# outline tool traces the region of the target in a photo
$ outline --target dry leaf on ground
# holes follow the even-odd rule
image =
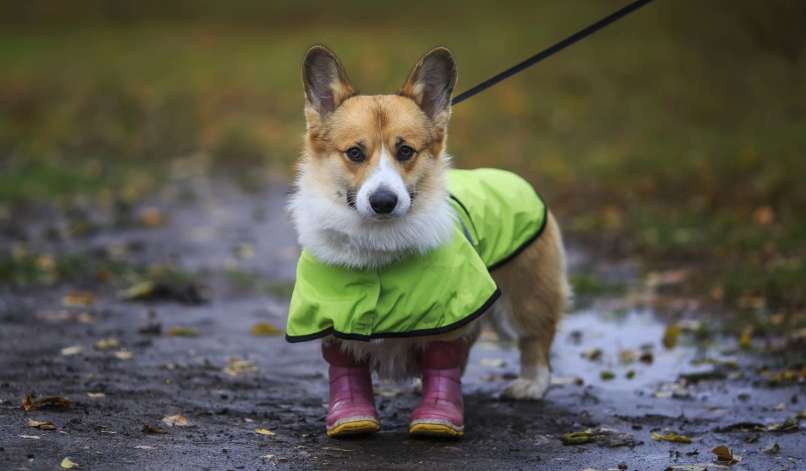
[[[131,352],[127,350],[121,350],[113,352],[113,356],[118,359],[121,360],[130,360],[133,356],[132,352]]]
[[[69,458],[65,457],[61,462],[60,464],[61,468],[66,469],[72,469],[77,468],[79,467],[78,463],[74,462]]]
[[[674,348],[677,344],[680,335],[682,330],[679,325],[675,324],[669,324],[666,328],[663,335],[662,339],[662,343],[666,349],[670,349]]]
[[[62,348],[60,352],[62,356],[69,356],[76,355],[82,352],[84,348],[80,345],[75,345],[77,346],[73,346]]]
[[[250,331],[251,335],[256,336],[273,336],[280,335],[284,332],[282,330],[270,323],[266,322],[258,322],[252,327]]]
[[[762,451],[765,453],[768,454],[778,454],[780,451],[780,446],[776,441]]]
[[[674,432],[670,432],[663,434],[656,432],[651,432],[651,438],[656,441],[666,441],[676,443],[681,443],[688,444],[692,443],[691,438],[687,436],[678,434]]]
[[[142,427],[141,431],[146,434],[166,434],[167,432],[160,428],[146,423]]]
[[[89,398],[94,399],[102,399],[106,397],[106,394],[102,392],[88,392],[87,395]]]
[[[66,307],[86,307],[94,304],[95,300],[95,296],[93,293],[84,291],[73,291],[66,294],[62,299],[62,304]]]
[[[145,227],[153,228],[165,226],[169,220],[168,215],[159,209],[154,207],[146,207],[141,211],[139,218],[141,224]]]
[[[70,401],[60,396],[50,396],[37,399],[34,399],[32,394],[30,393],[25,395],[21,405],[24,411],[29,411],[45,409],[62,410],[68,409],[72,405]]]
[[[594,441],[595,436],[592,430],[588,429],[589,430],[578,432],[572,432],[564,434],[561,438],[563,445],[573,445],[589,443]]]
[[[587,350],[583,353],[583,357],[591,361],[595,361],[600,359],[602,357],[603,351],[599,348],[592,348],[588,350]]]
[[[253,362],[247,360],[243,360],[238,358],[230,358],[228,363],[224,370],[228,375],[233,376],[239,376],[245,374],[253,373],[257,371],[257,368]]]
[[[94,345],[95,349],[100,350],[108,350],[112,349],[119,348],[121,344],[119,340],[113,337],[109,337],[107,338],[103,338],[97,341]]]
[[[265,428],[258,428],[254,431],[258,434],[268,436],[273,436],[276,434],[273,432]]]
[[[712,449],[712,453],[716,456],[716,462],[719,464],[725,464],[730,465],[735,464],[739,462],[741,458],[737,456],[734,456],[730,449],[726,445],[721,445]]]
[[[167,331],[167,336],[178,337],[194,337],[199,335],[198,331],[195,328],[189,327],[171,326]]]
[[[36,428],[40,430],[45,430],[49,431],[56,430],[56,426],[52,422],[46,421],[40,421],[32,419],[28,419],[28,426],[31,427]]]
[[[184,416],[180,414],[169,416],[162,418],[162,422],[170,427],[186,427],[190,425],[189,420]]]

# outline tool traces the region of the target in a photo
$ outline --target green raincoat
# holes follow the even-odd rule
[[[359,340],[439,334],[458,328],[482,315],[501,294],[489,272],[510,259],[539,237],[546,223],[548,209],[528,182],[509,172],[493,169],[451,170],[448,174],[448,189],[457,219],[453,236],[450,242],[424,254],[412,254],[381,268],[361,270],[326,264],[319,261],[307,250],[303,250],[297,268],[297,277],[291,300],[286,335],[288,342],[299,342],[331,335],[342,338]]]

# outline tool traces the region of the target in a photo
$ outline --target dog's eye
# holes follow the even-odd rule
[[[348,149],[345,154],[351,161],[356,162],[361,162],[365,160],[365,156],[363,151],[357,146],[353,146]]]
[[[407,145],[402,145],[397,149],[397,153],[396,158],[400,161],[405,161],[409,159],[414,156],[415,152],[413,148]]]

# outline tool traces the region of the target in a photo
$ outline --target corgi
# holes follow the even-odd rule
[[[531,186],[514,174],[494,169],[454,170],[446,150],[452,93],[458,77],[452,52],[439,46],[418,60],[397,94],[363,95],[357,93],[336,54],[321,45],[307,51],[302,69],[307,127],[296,179],[288,207],[302,249],[285,338],[292,342],[321,339],[323,359],[329,364],[330,394],[325,432],[332,437],[375,432],[381,427],[372,392],[372,372],[383,378],[421,378],[423,399],[411,415],[410,434],[460,438],[465,432],[460,378],[485,319],[501,331],[515,334],[520,355],[520,375],[503,389],[502,397],[524,400],[541,399],[550,384],[550,350],[557,326],[569,297],[564,248],[559,225]]]

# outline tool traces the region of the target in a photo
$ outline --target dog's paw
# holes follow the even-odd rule
[[[544,396],[550,385],[550,373],[546,370],[541,370],[535,379],[530,379],[521,377],[514,380],[506,387],[502,393],[502,398],[517,400],[539,400]]]

